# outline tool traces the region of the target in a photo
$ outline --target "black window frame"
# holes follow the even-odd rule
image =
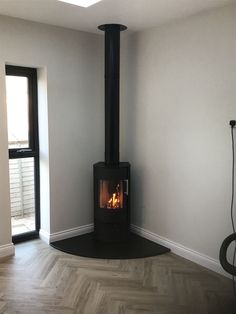
[[[29,104],[28,102],[29,108],[29,148],[9,148],[9,158],[17,158],[18,153],[24,153],[26,157],[35,157],[34,154],[38,154],[39,150],[38,129],[38,106],[37,101],[38,97],[37,92],[37,69],[33,68],[23,67],[18,66],[6,65],[6,75],[11,76],[28,77],[28,94]]]
[[[34,157],[34,162],[35,194],[35,230],[33,231],[12,236],[13,243],[23,242],[24,241],[39,237],[40,221],[40,183],[39,160],[39,145],[38,122],[38,99],[37,76],[37,68],[24,67],[11,65],[6,65],[5,70],[6,76],[20,76],[28,78],[28,85],[29,125],[29,148],[8,148],[9,154],[9,159],[25,158]]]

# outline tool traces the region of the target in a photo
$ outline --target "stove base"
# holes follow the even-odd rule
[[[67,253],[80,256],[93,258],[110,259],[129,259],[149,257],[158,255],[170,252],[170,249],[141,237],[131,232],[128,240],[124,242],[110,243],[101,242],[95,239],[93,232],[63,240],[58,241],[51,243],[51,246],[57,249]]]

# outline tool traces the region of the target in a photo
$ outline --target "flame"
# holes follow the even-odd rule
[[[119,184],[118,184],[116,188],[116,192],[111,194],[113,195],[112,196],[107,203],[107,208],[111,209],[115,209],[120,207],[120,199]]]

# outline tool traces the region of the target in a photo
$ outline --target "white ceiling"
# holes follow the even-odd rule
[[[119,23],[127,25],[130,31],[137,31],[168,22],[172,20],[191,15],[214,7],[223,6],[229,3],[236,3],[236,0],[104,0],[88,8],[83,8],[68,4],[55,0],[0,0],[0,14],[53,25],[65,27],[73,29],[91,32],[97,32],[97,26],[106,23]]]

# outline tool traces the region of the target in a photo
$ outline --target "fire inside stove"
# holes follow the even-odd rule
[[[120,208],[120,192],[119,183],[116,187],[116,192],[111,194],[113,195],[112,196],[107,203],[107,208],[115,209],[116,208]]]
[[[100,194],[99,192],[100,198],[100,208],[112,209],[116,209],[123,208],[123,182],[121,181],[111,180],[113,181],[107,180],[100,180]]]

